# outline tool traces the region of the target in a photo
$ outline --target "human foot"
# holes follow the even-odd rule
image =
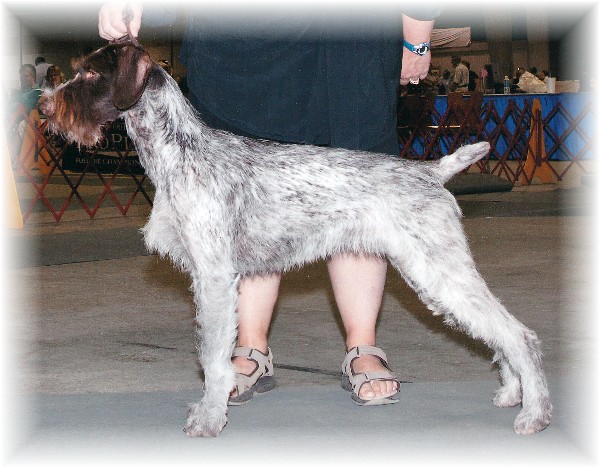
[[[363,405],[378,405],[398,402],[399,382],[390,370],[387,364],[387,357],[381,349],[373,346],[359,346],[351,349],[346,356],[343,366],[343,372],[342,387],[346,390],[353,392],[352,399],[357,403]]]
[[[267,348],[266,354],[259,350],[247,347],[236,347],[233,352],[232,361],[236,370],[236,378],[235,385],[230,394],[229,405],[240,405],[245,403],[252,399],[255,394],[264,393],[276,387],[276,383],[273,374],[273,366],[272,362],[273,358],[270,348]]]

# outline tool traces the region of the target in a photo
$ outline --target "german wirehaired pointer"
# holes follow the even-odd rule
[[[55,90],[46,92],[41,105],[53,131],[61,133],[67,140],[91,147],[103,138],[103,125],[122,116],[142,164],[156,189],[153,210],[143,232],[148,249],[171,257],[174,263],[191,275],[198,324],[199,358],[205,374],[204,397],[190,408],[185,431],[190,436],[217,436],[226,424],[228,398],[235,381],[231,356],[236,337],[236,306],[239,278],[285,271],[343,252],[362,253],[386,257],[434,314],[444,315],[446,321],[493,348],[503,384],[492,401],[501,408],[523,404],[514,424],[516,432],[528,435],[542,430],[550,423],[552,410],[537,335],[511,316],[488,288],[475,267],[460,220],[462,214],[454,198],[443,186],[451,177],[489,152],[487,142],[466,146],[436,162],[418,162],[365,152],[278,143],[241,137],[207,127],[178,89],[177,84],[138,46],[127,42],[107,45],[75,63],[76,77]]]

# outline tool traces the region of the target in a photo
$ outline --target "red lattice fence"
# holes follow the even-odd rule
[[[417,104],[418,116],[398,129],[401,148],[401,157],[424,160],[436,159],[455,150],[460,145],[480,141],[488,141],[491,146],[489,154],[468,170],[497,175],[515,183],[529,184],[540,175],[543,181],[550,182],[549,173],[555,181],[560,181],[575,168],[585,174],[589,170],[583,162],[595,159],[598,134],[596,108],[589,94],[546,96],[524,95],[513,97],[484,97],[482,105],[472,107],[466,106],[459,112],[449,104],[445,107],[436,105],[432,99],[421,98],[421,103]],[[415,98],[411,97],[407,107],[415,108]],[[545,100],[546,112],[542,112],[540,99]]]
[[[586,174],[585,161],[595,158],[595,149],[598,136],[596,110],[592,100],[580,95],[553,97],[556,101],[551,109],[543,113],[535,96],[525,96],[498,98],[483,97],[476,106],[466,106],[459,112],[451,105],[444,107],[434,100],[420,99],[420,106],[415,107],[410,121],[399,128],[400,156],[411,159],[432,160],[452,152],[462,144],[479,141],[488,141],[491,146],[490,154],[467,170],[497,175],[510,181],[528,184],[536,177],[559,180],[575,168]],[[131,170],[137,160],[134,146],[130,143],[124,146],[111,146],[109,155],[105,154],[106,144],[111,138],[111,129],[107,130],[106,140],[91,151],[81,150],[65,144],[63,140],[48,133],[46,122],[35,109],[30,114],[20,107],[11,117],[6,124],[11,162],[19,183],[27,182],[34,193],[33,197],[21,200],[24,222],[36,211],[47,210],[59,222],[68,210],[81,209],[92,219],[103,206],[114,206],[123,215],[127,215],[134,204],[152,204],[152,187],[142,170]],[[80,165],[74,170],[67,157],[75,152]],[[57,181],[63,188],[58,196],[50,187],[56,187]],[[90,193],[83,188],[91,185],[98,187]],[[108,171],[101,163],[108,160],[110,164]],[[127,135],[118,135],[121,142]]]
[[[48,133],[46,120],[40,119],[37,109],[28,114],[20,107],[9,124],[14,128],[19,120],[26,125],[23,138],[15,137],[9,139],[9,148],[13,170],[19,179],[28,181],[35,192],[34,197],[24,203],[22,199],[23,221],[27,221],[41,203],[56,221],[60,221],[64,214],[76,204],[78,208],[84,210],[90,218],[94,218],[101,207],[109,205],[116,207],[122,215],[126,215],[136,200],[142,197],[148,205],[152,205],[151,187],[145,174],[137,174],[128,169],[128,160],[135,156],[135,149],[132,144],[123,150],[112,146],[109,156],[101,154],[104,142],[91,150],[80,150],[65,143],[60,137]],[[65,157],[69,151],[76,154],[85,161],[77,172],[66,169]],[[100,157],[111,159],[112,173],[106,173],[98,162]],[[95,190],[92,195],[84,193],[83,188],[91,183],[102,188],[99,192]],[[64,188],[58,196],[49,193],[51,186],[57,185],[57,179]],[[108,140],[111,128],[105,131]],[[129,191],[123,191],[124,185]],[[124,184],[123,179],[130,183]]]

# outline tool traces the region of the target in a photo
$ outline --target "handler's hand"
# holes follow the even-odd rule
[[[141,25],[142,12],[143,10],[141,3],[137,2],[117,1],[112,1],[103,5],[100,10],[98,27],[100,36],[105,39],[110,40],[115,40],[125,36],[128,32],[123,16],[123,9],[129,4],[133,16],[129,24],[131,35],[137,38]]]
[[[400,82],[401,85],[407,85],[410,80],[422,80],[427,77],[431,60],[431,54],[429,51],[425,56],[420,56],[403,47],[402,64]]]

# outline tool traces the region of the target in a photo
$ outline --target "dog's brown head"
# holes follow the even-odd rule
[[[86,146],[94,146],[102,137],[102,127],[120,116],[122,112],[134,106],[143,94],[152,68],[156,66],[145,50],[130,43],[120,43],[106,46],[80,59],[73,61],[74,78],[56,89],[44,93],[40,106],[43,113],[48,117],[50,129],[65,136],[67,140]]]

